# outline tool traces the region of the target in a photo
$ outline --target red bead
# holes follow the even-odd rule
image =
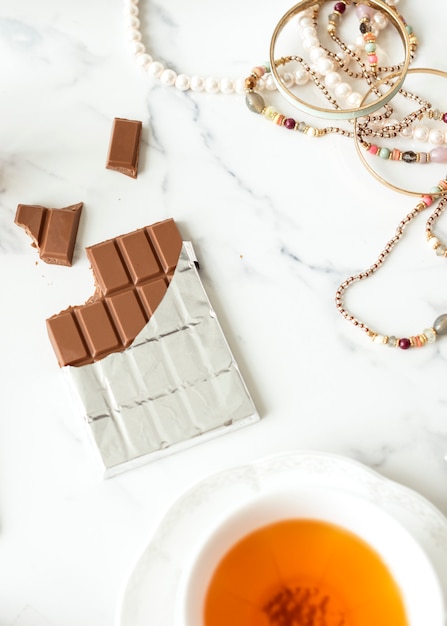
[[[296,124],[295,120],[292,118],[289,118],[285,119],[283,124],[285,128],[292,130],[295,128],[295,124]]]
[[[410,348],[411,344],[410,339],[407,338],[403,338],[399,340],[399,344],[398,344],[400,348],[405,350],[409,348]]]
[[[446,123],[447,123],[447,113],[444,113],[442,117],[442,121]]]
[[[340,14],[342,14],[345,12],[346,6],[344,2],[337,2],[334,6],[334,11]]]

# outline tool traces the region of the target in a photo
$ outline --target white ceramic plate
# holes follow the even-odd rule
[[[410,489],[384,478],[372,470],[346,457],[316,452],[292,452],[260,460],[251,464],[232,468],[206,478],[181,496],[169,509],[133,569],[119,603],[116,626],[175,626],[175,609],[185,564],[189,563],[201,541],[200,534],[205,529],[215,527],[216,523],[254,498],[288,486],[324,487],[341,490],[375,504],[406,528],[425,551],[438,575],[445,601],[447,601],[447,519],[429,501]],[[429,605],[427,611],[427,624],[431,623]]]

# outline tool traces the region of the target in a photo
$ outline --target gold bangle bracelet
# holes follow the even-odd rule
[[[350,120],[370,114],[387,104],[399,91],[404,81],[409,67],[411,56],[411,46],[409,36],[404,23],[400,19],[396,12],[382,0],[353,0],[352,5],[364,4],[384,13],[399,33],[404,47],[405,59],[400,70],[391,74],[386,78],[398,77],[396,82],[387,93],[379,97],[374,103],[363,104],[359,107],[348,109],[328,109],[309,104],[296,96],[284,83],[278,71],[278,65],[281,65],[281,59],[278,59],[275,51],[278,38],[283,29],[293,17],[309,8],[325,4],[328,0],[302,0],[285,13],[278,23],[271,38],[269,58],[273,80],[276,84],[278,90],[289,103],[306,113],[313,116],[326,119],[341,119]]]
[[[356,117],[353,122],[354,126],[354,142],[360,159],[365,167],[374,178],[387,187],[395,191],[414,197],[421,197],[427,195],[435,197],[443,196],[447,194],[447,190],[437,188],[433,188],[429,190],[421,191],[413,191],[405,189],[391,183],[377,173],[377,171],[367,162],[365,155],[365,151],[362,147],[358,134],[358,121]],[[407,75],[427,73],[447,79],[447,72],[433,68],[412,68],[408,70]],[[388,79],[393,77],[393,73],[391,75],[380,80],[374,86],[378,87]],[[362,102],[366,100],[371,91],[370,89],[365,95]]]

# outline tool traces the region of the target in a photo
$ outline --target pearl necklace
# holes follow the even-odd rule
[[[130,49],[135,58],[137,64],[151,77],[159,80],[162,85],[175,88],[183,92],[190,90],[194,92],[204,92],[210,94],[221,94],[244,93],[244,78],[234,79],[226,77],[218,78],[214,76],[207,76],[195,75],[189,76],[183,73],[177,73],[174,69],[167,67],[161,62],[153,58],[147,51],[142,41],[142,34],[140,30],[139,10],[138,5],[140,0],[124,0],[124,20]]]
[[[361,20],[361,25],[365,26],[367,19],[369,29],[353,44],[344,44],[338,37],[336,31],[339,19],[345,11],[348,3],[344,0],[334,3],[333,12],[329,15],[328,32],[335,43],[341,48],[342,57],[324,47],[319,39],[317,28],[318,10],[312,9],[300,13],[297,18],[298,32],[301,37],[303,49],[307,51],[314,70],[321,77],[326,87],[333,90],[337,99],[346,99],[348,106],[352,108],[359,107],[362,97],[360,93],[353,91],[350,84],[342,80],[342,76],[336,69],[337,65],[346,72],[350,62],[354,60],[360,63],[360,53],[369,50],[374,56],[369,55],[369,60],[376,69],[378,59],[376,53],[376,38],[379,30],[386,28],[388,21],[385,15],[362,4],[357,5],[356,11]],[[364,74],[355,74],[351,70],[350,75],[357,78],[364,78]],[[371,41],[367,43],[364,37],[370,37]]]
[[[408,138],[412,138],[423,143],[430,143],[434,145],[439,146],[447,142],[447,136],[444,130],[437,128],[431,128],[424,124],[416,124],[401,130],[399,134],[403,137]],[[439,120],[447,124],[447,113],[442,113],[436,108],[432,113],[431,119]]]

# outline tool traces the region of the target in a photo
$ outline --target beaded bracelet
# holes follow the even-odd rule
[[[393,148],[381,147],[375,144],[371,144],[367,142],[362,142],[362,145],[368,153],[379,157],[384,160],[401,161],[407,163],[415,163],[426,164],[431,162],[438,163],[447,163],[447,148],[439,147],[433,149],[429,152],[402,151],[397,148]]]
[[[276,44],[279,36],[287,23],[296,15],[311,7],[325,4],[327,0],[303,0],[288,11],[279,21],[273,33],[270,45],[270,63],[273,79],[279,92],[294,106],[314,116],[324,118],[346,119],[348,120],[369,114],[384,106],[401,88],[411,60],[412,49],[408,33],[403,23],[386,3],[381,0],[368,0],[367,4],[385,14],[396,29],[401,39],[404,49],[404,62],[400,64],[397,78],[394,84],[390,85],[387,93],[378,95],[377,100],[372,103],[367,103],[347,109],[334,108],[336,110],[326,109],[306,103],[292,92],[284,82],[278,72],[276,59]],[[363,3],[352,0],[355,6]]]
[[[388,24],[388,19],[379,11],[373,11],[371,7],[365,4],[358,4],[356,10],[360,15],[361,20],[360,29],[365,32],[362,36],[362,42],[348,45],[339,38],[336,33],[336,26],[340,17],[344,12],[350,0],[336,2],[332,12],[329,16],[328,32],[332,40],[341,50],[342,56],[330,50],[321,43],[318,37],[318,28],[319,6],[315,5],[308,9],[299,13],[297,17],[298,31],[301,35],[303,49],[306,50],[310,61],[314,63],[315,70],[322,76],[322,80],[328,89],[332,89],[337,99],[346,100],[348,106],[357,107],[361,104],[362,98],[361,94],[353,90],[350,84],[342,79],[339,72],[334,66],[354,80],[361,79],[372,88],[378,74],[397,72],[403,65],[396,65],[389,67],[378,67],[375,61],[371,72],[371,64],[374,60],[367,52],[376,51],[376,44],[371,41],[374,36]],[[403,17],[397,14],[409,34],[410,46],[410,62],[414,59],[417,43],[412,27],[407,25]],[[296,84],[301,85],[307,82],[308,76],[304,68],[295,72]],[[340,109],[338,102],[329,96],[326,89],[323,93],[334,108]],[[360,56],[362,49],[368,54],[369,71]],[[357,64],[361,71],[354,71],[351,66],[352,61]],[[286,75],[281,78],[288,84],[290,75]],[[268,89],[271,84],[275,85],[274,80],[267,80]],[[372,14],[374,19],[374,32],[371,23]]]
[[[293,74],[289,73],[282,76],[282,81],[288,86],[294,82],[298,85],[304,85],[310,78],[336,110],[340,108],[337,101],[330,95],[327,86],[335,87],[335,96],[350,99],[356,96],[350,103],[361,101],[361,94],[353,93],[349,84],[342,82],[338,73],[333,70],[332,62],[336,61],[341,69],[354,78],[363,78],[370,87],[369,93],[375,89],[375,85],[365,69],[364,64],[354,50],[336,38],[337,43],[348,58],[356,62],[362,70],[360,74],[348,69],[346,64],[334,53],[325,48],[316,37],[316,24],[319,6],[313,6],[299,14],[299,24],[307,33],[303,45],[308,50],[310,58],[316,63],[315,71],[300,56],[292,55],[274,61],[275,66],[284,65],[294,61],[300,64],[300,69]],[[255,89],[261,90],[266,87],[270,91],[272,84],[272,73],[270,63],[253,68],[249,77],[245,79],[246,103],[249,109],[256,113],[261,113],[276,124],[291,130],[295,130],[313,136],[322,136],[329,133],[338,133],[349,137],[353,136],[351,132],[335,127],[331,127],[320,129],[283,114],[266,105],[262,96]],[[330,23],[334,22],[336,17],[345,11],[346,2],[337,2],[334,6],[334,13],[329,16]],[[392,109],[387,103],[384,108],[388,112],[386,116],[368,116],[368,123],[381,120],[391,114]],[[399,70],[398,66],[377,68],[379,72],[386,71],[392,72],[390,77],[395,77]],[[365,5],[361,4],[356,8],[360,12],[361,24],[365,24]],[[414,37],[411,42],[410,49],[413,58],[417,43]],[[425,109],[421,108],[414,117],[424,114]],[[325,85],[320,80],[317,72],[322,74]],[[335,40],[334,29],[330,29],[331,37]],[[380,80],[380,84],[389,79],[390,75]],[[413,32],[411,27],[406,25],[407,32]],[[368,10],[367,14],[369,22],[372,14]],[[371,133],[377,136],[387,136],[381,133]],[[400,20],[405,24],[404,18],[399,15]],[[411,128],[408,122],[403,128]],[[361,29],[370,32],[369,27]],[[430,106],[425,102],[425,108]],[[384,17],[380,12],[376,14]]]
[[[439,129],[431,129],[427,126],[423,124],[416,124],[413,126],[409,126],[402,129],[399,133],[402,137],[409,138],[413,138],[421,142],[428,142],[438,146],[444,144],[447,137],[446,132]],[[447,113],[443,113],[438,109],[430,109],[419,117],[419,122],[426,118],[437,121],[441,121],[447,124]]]
[[[382,265],[395,246],[400,240],[406,227],[419,213],[432,205],[435,197],[431,195],[424,195],[414,209],[399,223],[394,235],[387,243],[375,262],[367,270],[351,276],[344,281],[337,289],[335,299],[336,307],[343,317],[365,333],[373,342],[391,347],[398,347],[404,350],[415,347],[422,347],[428,343],[434,343],[439,336],[447,335],[447,314],[443,314],[437,317],[432,326],[425,329],[421,333],[408,337],[400,337],[384,335],[372,330],[364,323],[351,314],[345,307],[343,301],[346,290],[354,283],[366,279],[376,272]],[[427,222],[427,230],[430,234],[429,242],[433,239],[430,227],[447,205],[447,197],[443,197],[439,202],[438,206]],[[447,189],[447,179],[443,179],[438,183],[437,190]],[[435,248],[440,247],[435,244]]]
[[[353,138],[353,133],[337,127],[316,128],[303,121],[299,121],[278,112],[272,106],[266,106],[265,101],[261,94],[255,91],[258,81],[265,75],[270,72],[270,66],[267,64],[253,68],[249,76],[245,81],[246,96],[245,101],[249,110],[257,114],[261,114],[267,119],[273,121],[276,125],[281,126],[289,130],[294,130],[312,137],[320,137],[330,133],[336,133]],[[308,67],[309,73],[313,78],[317,80],[315,73]]]
[[[368,171],[382,184],[398,192],[417,197],[431,194],[436,197],[447,194],[447,190],[443,188],[431,188],[428,192],[405,189],[391,183],[378,174],[366,159],[366,154],[375,155],[385,160],[400,161],[406,163],[447,163],[447,148],[439,146],[429,152],[401,151],[395,148],[390,149],[381,147],[365,139],[365,134],[386,137],[395,137],[400,134],[415,121],[424,117],[447,123],[447,114],[441,112],[437,109],[433,109],[429,103],[423,103],[419,110],[409,115],[397,125],[393,124],[386,126],[381,130],[382,134],[375,132],[368,126],[368,122],[360,122],[356,119],[353,120],[355,145],[361,161]],[[447,78],[447,72],[432,68],[410,68],[406,74],[410,75],[427,73],[442,78]],[[402,89],[401,93],[405,96],[410,93]],[[382,81],[378,81],[378,87]],[[367,92],[365,98],[369,97]]]
[[[433,226],[438,219],[445,208],[447,203],[440,202],[435,210],[427,221],[426,226],[426,238],[430,248],[435,251],[436,255],[443,257],[447,257],[447,245],[440,240],[433,232]],[[445,181],[440,181],[439,185],[440,184],[445,184]]]
[[[377,38],[372,25],[374,19],[377,19],[377,14],[386,20],[386,16],[379,11],[375,11],[371,5],[364,3],[359,3],[356,7],[356,12],[360,22],[359,27],[368,61],[371,70],[375,75],[379,72],[392,71],[399,69],[399,66],[387,67],[379,67],[379,62],[377,54]],[[337,35],[337,28],[341,16],[345,13],[346,7],[349,3],[349,0],[338,0],[333,7],[333,12],[329,15],[327,29],[330,36],[333,40],[338,45],[346,52],[346,48]],[[410,52],[410,62],[413,61],[418,44],[418,41],[411,25],[407,24],[403,16],[396,12],[396,14],[404,26],[409,36]]]
[[[350,138],[355,137],[353,132],[334,126],[319,128],[304,121],[299,121],[276,110],[271,105],[266,105],[264,97],[256,90],[259,86],[262,79],[270,74],[270,67],[267,63],[263,65],[254,67],[249,75],[245,80],[245,88],[246,94],[245,101],[249,110],[264,117],[278,125],[290,130],[294,130],[312,137],[321,137],[325,135],[337,133]],[[391,107],[388,103],[385,108],[387,112],[382,114],[378,113],[367,117],[367,121],[358,126],[358,142],[366,149],[370,149],[372,144],[363,139],[364,132],[376,137],[387,137],[397,136],[398,132],[406,129],[410,129],[413,122],[425,116],[435,119],[445,118],[440,112],[434,113],[429,109],[431,105],[414,94],[404,92],[405,96],[417,101],[420,105],[418,109],[404,118],[401,122],[394,122],[393,126],[387,126],[381,131],[372,129],[373,123],[382,123],[387,120],[392,113]],[[298,61],[302,63],[318,87],[325,89],[319,83],[318,78],[313,70],[304,63],[300,57],[284,57],[275,63],[284,64],[292,60]],[[384,148],[381,158],[391,158],[387,154]],[[379,146],[376,151],[372,148],[371,153],[379,153]],[[423,157],[419,156],[420,162],[423,162]]]

